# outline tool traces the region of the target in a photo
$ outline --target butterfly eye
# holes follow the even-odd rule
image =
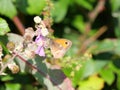
[[[67,45],[68,43],[66,40],[65,44]]]

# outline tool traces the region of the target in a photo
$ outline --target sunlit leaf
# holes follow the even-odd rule
[[[104,80],[96,75],[92,75],[94,76],[91,76],[87,79],[89,80],[85,80],[79,83],[79,89],[77,90],[102,90],[102,89],[104,86]]]
[[[120,5],[120,1],[118,0],[110,0],[110,1],[112,8],[113,11],[119,11]]]
[[[82,77],[80,78],[85,78],[93,74],[94,72],[95,74],[95,66],[93,60],[89,60],[87,61],[86,61],[83,67],[82,69],[81,67],[81,71],[83,69]]]
[[[13,83],[6,83],[5,86],[6,86],[6,90],[20,90],[21,86],[22,85],[15,83],[17,84]]]
[[[67,14],[68,6],[69,6],[70,0],[60,0],[54,3],[54,7],[52,11],[52,16],[55,22],[59,22],[63,20],[64,19],[66,14]]]
[[[17,13],[17,11],[15,7],[12,2],[12,0],[0,0],[0,14],[4,15],[12,19]]]
[[[113,71],[110,69],[102,69],[100,73],[100,75],[105,81],[108,85],[111,85],[113,82],[115,78]]]
[[[2,76],[1,81],[6,81],[13,80],[13,77],[12,77],[8,75],[7,75],[3,77]]]
[[[4,19],[0,18],[0,35],[4,35],[8,32],[10,31],[9,27],[7,23]]]
[[[120,75],[118,75],[117,78],[117,86],[118,90],[120,90]]]
[[[83,16],[79,16],[81,15],[78,16],[77,15],[72,23],[76,29],[77,28],[80,32],[80,33],[84,33],[85,31],[85,24],[83,18]]]
[[[20,10],[26,14],[35,15],[36,14],[40,14],[43,9],[44,8],[46,4],[46,0],[17,0],[17,6],[19,9]]]
[[[93,10],[91,9],[93,8],[91,3],[87,0],[75,0],[76,3],[89,10]]]

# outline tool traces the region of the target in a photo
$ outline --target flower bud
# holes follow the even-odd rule
[[[15,44],[12,42],[8,42],[6,47],[11,51],[13,51],[15,47]]]
[[[13,63],[8,64],[8,67],[12,72],[14,74],[19,72],[19,66],[17,65],[13,62]]]
[[[39,16],[35,16],[37,17],[34,17],[34,22],[36,23],[40,23],[41,22],[41,18]]]
[[[43,28],[42,30],[41,28],[41,33],[43,36],[47,36],[49,33],[47,29],[48,28]]]

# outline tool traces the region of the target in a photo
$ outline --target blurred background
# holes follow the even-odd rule
[[[33,27],[34,29],[34,23],[33,18],[37,15],[44,19],[48,24],[49,31],[56,37],[59,38],[65,38],[71,40],[73,44],[71,48],[70,48],[61,62],[62,70],[65,74],[68,78],[69,77],[72,82],[72,84],[76,90],[120,90],[120,0],[0,0],[0,17],[6,20],[12,33],[17,33],[15,34],[23,35],[24,33],[24,29],[28,27]],[[14,74],[16,75],[12,75],[4,77],[0,77],[1,81],[0,82],[0,90],[12,90],[15,88],[14,90],[38,90],[34,87],[36,86],[40,88],[42,86],[40,85],[34,85],[33,82],[35,81],[33,77],[31,75],[27,74]],[[24,77],[26,77],[26,81],[21,81]],[[7,83],[10,82],[11,78],[13,78],[11,82],[13,83],[14,81],[14,84]],[[40,90],[45,90],[43,89],[39,89]],[[19,88],[22,87],[22,89]],[[4,88],[6,87],[7,89]]]

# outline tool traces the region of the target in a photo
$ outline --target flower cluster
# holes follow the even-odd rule
[[[46,43],[45,44],[46,40],[46,37],[49,33],[46,27],[43,22],[39,16],[36,16],[34,19],[34,20],[37,25],[36,26],[37,30],[35,32],[36,37],[37,36],[35,40],[35,42],[38,46],[37,50],[34,52],[40,56],[45,56],[44,48]]]
[[[18,66],[13,60],[18,54],[19,55],[23,57],[27,60],[35,57],[35,54],[37,54],[42,57],[45,57],[46,56],[45,52],[45,48],[47,48],[49,43],[49,39],[47,37],[49,33],[48,30],[45,25],[41,18],[38,16],[37,15],[34,19],[35,25],[36,30],[35,30],[31,27],[27,27],[29,28],[25,29],[25,32],[23,36],[24,37],[18,36],[22,39],[20,40],[22,41],[14,42],[9,41],[6,46],[8,49],[11,55],[10,54],[10,58],[9,56],[8,58],[6,54],[4,57],[2,50],[3,52],[3,49],[1,45],[0,46],[0,70],[1,68],[0,73],[2,76],[3,74],[3,72],[6,67],[8,67],[12,72],[13,73],[17,73],[19,71],[19,67]],[[4,61],[3,59],[5,58],[7,61],[7,64],[6,62],[2,62]],[[15,35],[14,37],[16,37]],[[15,55],[16,53],[16,56]],[[7,57],[7,60],[6,58]]]
[[[34,58],[35,54],[37,54],[42,57],[45,57],[45,49],[48,45],[47,44],[48,39],[47,37],[49,33],[48,30],[45,25],[41,18],[38,16],[37,15],[34,19],[35,25],[36,30],[35,30],[31,27],[27,27],[29,28],[25,29],[25,33],[23,37],[23,42],[18,44],[16,48],[14,50],[15,52],[19,52],[18,51],[25,55],[28,59],[30,58]],[[35,41],[34,39],[35,37]]]

